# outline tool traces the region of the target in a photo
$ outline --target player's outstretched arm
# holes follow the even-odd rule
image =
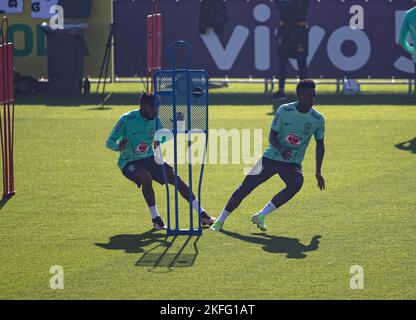
[[[324,139],[321,140],[316,140],[316,171],[315,175],[317,180],[317,185],[320,190],[324,190],[325,188],[325,181],[321,173],[321,171],[325,150]]]

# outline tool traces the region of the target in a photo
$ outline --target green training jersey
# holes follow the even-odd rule
[[[281,145],[291,151],[292,155],[291,159],[285,160],[278,150],[270,144],[262,156],[274,160],[301,165],[304,158],[305,152],[313,134],[316,140],[320,140],[324,139],[324,132],[325,128],[324,121],[324,117],[312,107],[307,113],[298,112],[296,108],[297,102],[281,105],[276,113],[271,127],[277,134],[278,140]]]
[[[159,130],[163,127],[158,117],[153,120],[149,120],[140,114],[139,110],[135,110],[122,115],[106,141],[106,147],[114,151],[119,151],[119,142],[126,138],[128,141],[124,150],[120,154],[118,161],[118,166],[122,169],[128,162],[142,159],[154,156],[153,144],[156,130],[156,124]]]
[[[413,58],[413,62],[416,63],[416,52],[415,48],[416,44],[416,6],[406,12],[401,28],[399,38],[399,43]],[[411,40],[414,46],[411,46],[407,40],[408,35],[410,35]]]

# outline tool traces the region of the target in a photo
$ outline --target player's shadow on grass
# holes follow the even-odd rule
[[[237,239],[256,244],[259,244],[263,246],[263,250],[270,253],[281,253],[286,254],[287,258],[297,259],[301,259],[306,258],[305,252],[309,252],[317,250],[319,246],[321,235],[315,235],[311,240],[309,244],[307,245],[302,244],[299,239],[290,238],[270,235],[262,233],[253,233],[252,236],[247,236],[237,233],[225,230],[221,230],[225,235],[233,237]]]
[[[412,153],[416,153],[416,137],[412,139],[411,140],[396,144],[395,147],[400,150],[410,151]]]
[[[189,236],[179,248],[179,250],[173,248],[178,237],[169,238],[169,237],[162,233],[158,233],[153,230],[151,230],[142,234],[132,235],[134,234],[123,234],[110,237],[109,242],[107,243],[95,243],[96,246],[109,250],[123,250],[127,253],[143,253],[143,255],[135,264],[136,266],[153,267],[151,268],[163,267],[167,268],[180,267],[191,267],[193,266],[198,254],[197,241],[199,240],[199,236],[192,242],[193,237]],[[146,251],[144,248],[156,243],[158,243],[152,248]],[[191,253],[188,248],[192,246]]]
[[[144,255],[136,262],[136,266],[157,268],[161,267],[170,269],[176,267],[192,267],[198,255],[197,243],[200,237],[200,236],[195,237],[189,236],[186,239],[184,243],[180,246],[179,250],[174,250],[174,242],[179,238],[175,235],[169,243],[167,236],[165,240],[167,242],[161,252],[159,248],[163,247],[162,243],[144,253]],[[191,250],[189,250],[189,246],[193,246]],[[168,251],[176,251],[173,253]],[[192,244],[192,239],[195,239]]]
[[[166,238],[164,234],[160,233],[157,233],[153,230],[151,230],[142,234],[123,234],[110,237],[109,242],[105,244],[100,243],[96,243],[95,245],[105,249],[112,250],[123,250],[127,253],[142,253],[146,251],[143,248],[155,243],[155,242],[164,243]]]

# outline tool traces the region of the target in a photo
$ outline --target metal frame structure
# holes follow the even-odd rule
[[[172,70],[163,70],[157,71],[154,75],[154,84],[153,82],[154,95],[163,97],[167,95],[172,96],[172,116],[174,152],[174,209],[175,227],[172,229],[171,218],[171,214],[170,195],[165,162],[163,165],[163,171],[167,195],[167,236],[188,235],[202,235],[201,198],[202,180],[204,169],[208,139],[208,107],[209,103],[208,92],[208,76],[206,72],[201,70],[189,70],[189,66],[192,54],[192,49],[189,44],[183,41],[177,41],[169,47],[170,58],[172,66]],[[181,229],[180,225],[178,200],[178,161],[177,138],[178,133],[185,133],[188,137],[188,163],[189,195],[189,199],[191,199],[192,192],[192,164],[191,157],[192,153],[191,144],[191,136],[195,133],[205,133],[205,146],[199,178],[197,199],[199,203],[197,228],[194,228],[193,209],[191,201],[189,203],[190,224],[189,229]],[[204,102],[205,106],[205,118],[204,129],[192,129],[192,115],[191,94],[194,90],[191,90],[191,78],[194,73],[203,74],[206,80]],[[176,81],[178,75],[185,75],[186,83],[187,127],[182,131],[178,126],[177,98],[178,96]],[[177,69],[174,57],[174,48],[180,45],[185,46],[188,51],[188,56],[186,60],[186,65],[184,69]],[[158,90],[161,79],[170,77],[170,90]],[[155,99],[155,107],[159,117],[160,113],[160,107],[157,99]],[[162,151],[158,153],[162,158]],[[156,130],[163,129],[157,127]]]

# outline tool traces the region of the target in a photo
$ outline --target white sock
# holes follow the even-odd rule
[[[149,209],[152,219],[153,219],[159,216],[158,210],[156,205],[152,206],[154,207],[149,207]]]
[[[198,212],[199,203],[196,199],[192,201],[192,205],[195,211],[198,213]],[[201,205],[201,212],[206,212],[203,208]]]
[[[229,212],[224,208],[221,213],[217,220],[218,221],[222,222],[224,223],[227,218],[231,213],[232,212]]]
[[[277,208],[271,201],[270,202],[266,204],[266,206],[257,214],[262,215],[267,215],[276,210]]]

